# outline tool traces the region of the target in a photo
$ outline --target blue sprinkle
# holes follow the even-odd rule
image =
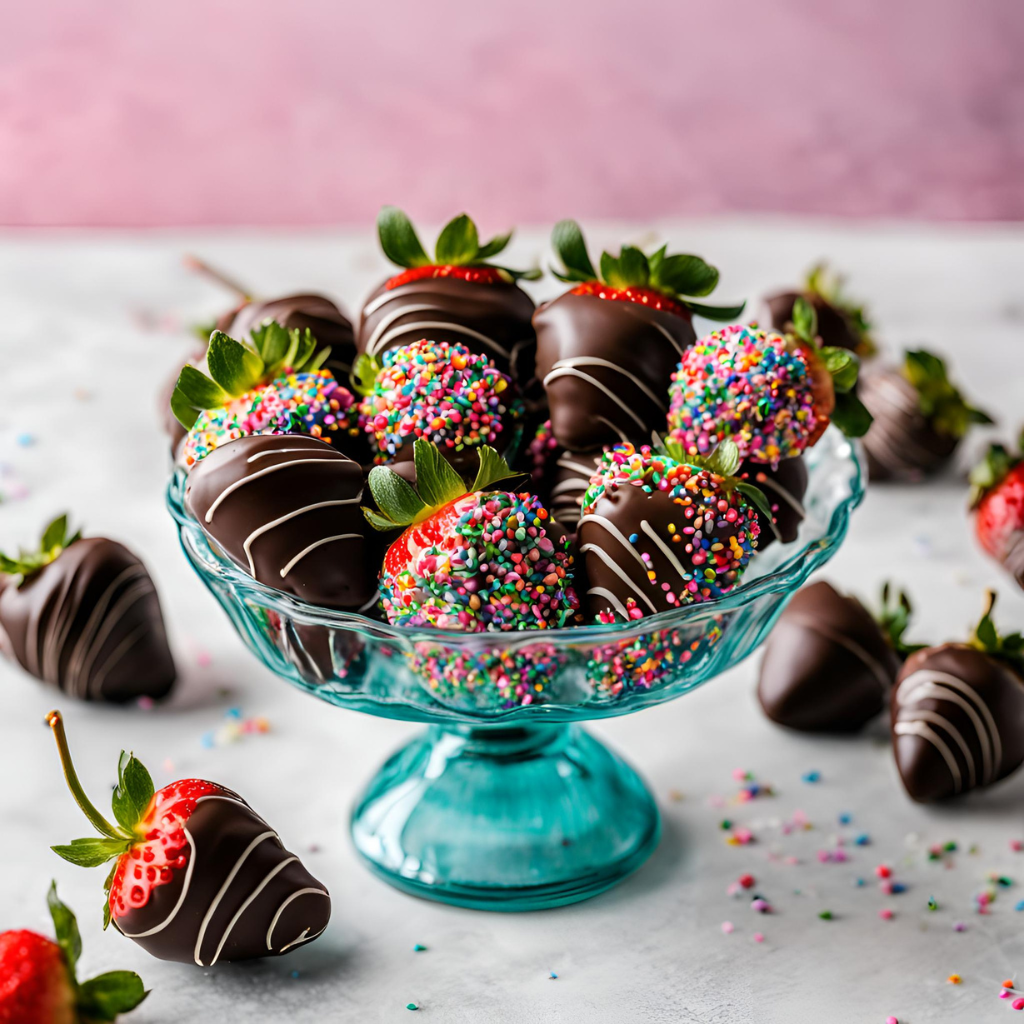
[[[232,707],[225,712],[225,717],[241,720],[242,716],[241,708],[237,707]]]
[[[200,742],[203,747],[208,749],[213,748],[215,744],[213,732],[207,732],[202,735]]]
[[[1017,911],[1024,911],[1024,900],[1021,900],[1016,904],[1015,909]]]
[[[906,891],[906,885],[898,882],[894,882],[891,886],[891,893],[898,894]]]
[[[558,976],[555,972],[551,971],[550,973],[549,971],[549,979],[556,979],[559,977]]]
[[[300,976],[300,972],[297,970],[293,970],[291,973],[291,977],[294,979],[298,979]]]
[[[416,943],[413,948],[413,951],[418,952],[426,951],[427,947],[419,943]]]
[[[802,776],[802,781],[813,784],[819,782],[821,778],[821,773],[817,771],[809,771]]]
[[[855,841],[856,845],[865,846],[870,844],[870,838],[868,834],[864,833],[856,837]]]
[[[839,824],[844,825],[848,825],[852,820],[852,815],[848,813],[841,813],[838,818]]]
[[[30,433],[21,433],[17,435],[16,434],[15,443],[21,447],[31,447],[35,442],[35,438]]]
[[[632,533],[629,537],[629,541],[634,544],[638,541],[639,537],[637,533]]]
[[[853,884],[857,887],[863,887],[866,883],[864,878],[856,878]]]

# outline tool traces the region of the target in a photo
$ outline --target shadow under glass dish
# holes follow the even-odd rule
[[[179,471],[171,480],[166,498],[187,558],[253,652],[276,674],[330,704],[389,718],[429,723],[431,727],[391,757],[373,778],[352,813],[351,830],[356,847],[372,869],[400,889],[447,903],[490,910],[529,910],[566,904],[597,894],[635,870],[656,847],[661,827],[653,798],[634,769],[578,726],[579,722],[635,712],[685,694],[746,658],[768,634],[788,599],[836,551],[847,532],[850,514],[864,496],[860,448],[832,427],[805,457],[809,471],[805,519],[793,544],[776,544],[752,560],[741,585],[721,599],[679,608],[633,622],[514,633],[461,634],[434,629],[399,629],[359,614],[324,610],[258,583],[216,551],[183,507],[184,475]]]

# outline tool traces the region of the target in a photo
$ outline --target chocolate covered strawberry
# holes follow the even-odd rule
[[[794,321],[794,310],[798,299],[805,301],[814,309],[819,325],[819,332],[824,346],[846,349],[864,357],[870,356],[876,349],[870,332],[871,328],[863,306],[845,294],[843,277],[832,272],[825,263],[818,263],[808,274],[802,289],[785,291],[771,295],[765,299],[767,321],[776,332],[783,333],[791,332]]]
[[[366,462],[367,446],[358,422],[357,398],[323,367],[330,350],[318,349],[310,331],[288,331],[273,321],[252,330],[250,344],[236,340],[219,331],[213,332],[205,360],[209,376],[190,364],[183,367],[171,400],[171,409],[188,432],[177,459],[188,469],[216,447],[236,438],[261,433],[303,433],[332,443],[359,462]]]
[[[374,467],[368,481],[378,510],[363,509],[370,523],[381,530],[406,528],[387,551],[380,577],[382,605],[390,623],[402,626],[430,626],[468,632],[540,629],[563,626],[576,610],[577,600],[572,585],[572,558],[562,532],[535,495],[493,489],[496,483],[513,475],[504,461],[491,447],[480,447],[478,475],[469,488],[433,445],[421,439],[414,443],[416,487],[388,467]]]
[[[783,335],[744,325],[729,326],[704,338],[685,352],[672,379],[668,425],[672,439],[680,443],[687,455],[706,455],[727,437],[736,443],[742,458],[772,465],[799,455],[818,440],[832,421],[849,436],[863,436],[872,418],[855,394],[859,364],[856,356],[841,348],[823,348],[818,344],[816,319],[812,308],[801,299],[796,300],[794,333]]]
[[[149,773],[135,757],[122,752],[112,802],[114,825],[89,802],[74,771],[59,712],[52,712],[46,718],[55,735],[68,787],[101,838],[76,839],[69,845],[52,847],[63,859],[91,868],[114,861],[105,885],[104,927],[111,923],[157,958],[210,966],[219,960],[234,961],[280,954],[317,937],[326,928],[330,915],[330,899],[326,890],[282,844],[275,831],[237,794],[215,783],[193,778],[172,783],[155,792]]]
[[[695,255],[668,255],[665,246],[648,256],[633,246],[623,246],[618,257],[603,252],[598,273],[590,259],[580,227],[567,219],[554,227],[551,243],[564,268],[555,275],[574,286],[561,297],[539,307],[533,318],[538,337],[537,371],[546,389],[553,431],[560,444],[570,451],[592,451],[624,441],[642,443],[663,427],[671,374],[683,353],[696,337],[691,323],[693,314],[726,321],[740,315],[744,306],[712,307],[697,302],[690,296],[707,296],[717,285],[719,272]]]
[[[360,355],[356,370],[364,396],[360,411],[378,463],[412,460],[414,442],[421,438],[435,444],[459,472],[476,472],[478,447],[486,444],[501,452],[514,445],[519,437],[521,404],[509,377],[497,369],[492,360],[460,344],[422,339],[411,344],[386,351],[379,366],[369,355]]]
[[[736,586],[755,550],[760,530],[756,513],[758,504],[768,510],[763,494],[755,487],[734,477],[740,462],[736,446],[727,440],[706,460],[687,458],[671,445],[668,453],[624,444],[607,451],[585,495],[577,534],[589,584],[584,606],[588,621],[627,621],[720,596]]]
[[[873,424],[863,439],[871,479],[919,480],[939,472],[948,465],[959,444],[972,425],[993,423],[989,415],[966,401],[958,388],[949,379],[946,362],[925,350],[905,351],[902,365],[873,368],[860,381],[859,394],[873,417]]]
[[[427,336],[437,342],[461,343],[474,352],[493,360],[498,369],[525,386],[533,376],[535,337],[530,321],[535,304],[516,282],[539,276],[539,271],[521,272],[492,264],[492,260],[508,246],[512,232],[481,243],[476,225],[465,213],[454,218],[440,231],[433,258],[427,254],[409,218],[394,206],[384,206],[376,221],[383,255],[403,270],[377,287],[363,306],[356,335],[357,350],[379,360],[389,348],[407,345]]]
[[[983,549],[1003,565],[1020,586],[1024,589],[1024,454],[1010,452],[1003,444],[991,445],[985,457],[972,471],[970,477],[972,486],[971,503],[974,510],[976,535]],[[1024,451],[1024,434],[1018,446]]]
[[[55,941],[28,930],[11,930],[0,933],[0,1024],[96,1024],[115,1021],[120,1014],[129,1013],[149,995],[137,973],[123,970],[108,972],[83,982],[76,980],[77,963],[82,951],[82,942],[74,913],[57,897],[56,883],[52,883],[46,899],[54,925]]]
[[[893,749],[899,774],[910,797],[919,802],[937,801],[993,784],[1018,770],[1024,761],[1024,634],[999,635],[991,617],[996,594],[989,592],[986,611],[967,644],[951,643],[919,650],[906,660],[891,696]]]
[[[177,675],[166,635],[158,595],[146,566],[124,546],[110,539],[70,534],[66,514],[48,525],[36,551],[21,551],[15,558],[0,554],[0,651],[35,677],[74,698],[121,703],[142,697],[158,699],[168,696]]]

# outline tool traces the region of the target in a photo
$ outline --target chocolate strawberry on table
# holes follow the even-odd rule
[[[988,414],[968,403],[949,378],[945,361],[926,350],[905,351],[903,365],[871,369],[860,382],[859,395],[874,419],[863,441],[872,480],[918,480],[938,472],[948,465],[960,442],[972,425],[993,423]]]
[[[764,495],[755,487],[734,477],[739,465],[737,446],[726,440],[709,458],[687,457],[670,445],[665,453],[624,443],[603,454],[600,468],[584,496],[577,534],[588,583],[584,605],[587,621],[628,621],[696,602],[712,599],[730,591],[738,582],[757,547],[760,529],[755,509],[760,505],[767,511]]]
[[[11,930],[0,933],[0,1024],[98,1024],[112,1021],[136,1008],[149,995],[137,973],[124,970],[111,971],[82,982],[77,980],[76,969],[82,950],[82,941],[74,913],[58,899],[55,882],[51,885],[46,899],[54,926],[55,941],[30,930]]]
[[[767,321],[776,332],[787,333],[793,328],[795,304],[801,298],[814,309],[819,325],[819,332],[824,346],[842,348],[856,353],[862,357],[870,356],[876,349],[870,333],[871,327],[862,305],[850,299],[844,292],[844,278],[830,271],[826,263],[820,263],[809,271],[803,289],[783,291],[767,297],[764,301],[767,308]]]
[[[520,419],[523,406],[509,377],[496,368],[492,360],[458,343],[424,339],[383,352],[380,365],[366,353],[358,358],[356,372],[363,395],[360,411],[378,463],[413,460],[413,443],[421,438],[434,444],[459,472],[476,472],[478,447],[488,444],[503,454],[516,444],[521,432]]]
[[[857,731],[883,710],[903,660],[921,646],[904,643],[903,635],[909,624],[911,606],[905,594],[891,595],[888,584],[883,588],[881,612],[877,620],[856,597],[840,593],[823,580],[800,589],[786,607],[766,641],[757,689],[758,699],[766,715],[778,724],[801,731],[843,733]]]
[[[991,617],[996,594],[990,591],[986,611],[967,644],[949,643],[921,650],[907,658],[891,697],[893,746],[897,767],[908,794],[918,802],[932,802],[991,785],[1016,771],[1024,761],[1024,634],[999,636]]]
[[[671,437],[690,455],[705,455],[727,437],[737,444],[742,458],[773,465],[800,455],[818,440],[832,421],[848,436],[861,437],[871,425],[871,416],[855,393],[860,361],[845,349],[820,347],[814,310],[801,299],[796,300],[794,333],[783,335],[746,325],[730,326],[710,334],[687,350],[672,378],[668,425]]]
[[[211,335],[206,361],[209,376],[190,364],[183,367],[171,400],[172,411],[189,432],[177,457],[180,464],[189,469],[220,445],[237,438],[259,433],[301,433],[325,439],[362,462],[367,456],[366,441],[359,427],[356,397],[323,367],[330,350],[318,349],[310,331],[287,330],[271,321],[251,331],[252,344],[243,343],[217,330]]]
[[[76,801],[100,835],[53,848],[64,860],[87,868],[114,862],[105,883],[104,928],[110,923],[157,958],[209,967],[219,961],[234,961],[278,955],[316,938],[328,926],[331,899],[325,889],[283,845],[277,834],[236,792],[201,779],[185,779],[155,790],[149,773],[134,756],[122,752],[111,806],[116,824],[107,820],[87,798],[74,770],[59,711],[46,716],[55,737],[67,783]]]
[[[1024,453],[1024,433],[1017,446],[1021,450],[1014,454],[1001,444],[991,445],[984,458],[971,472],[971,505],[974,511],[974,526],[977,539],[985,551],[1002,564],[1019,585],[1024,589]]]
[[[626,441],[642,443],[663,429],[671,374],[687,347],[696,339],[691,320],[694,313],[716,320],[731,320],[740,314],[744,306],[722,307],[703,305],[690,297],[707,296],[717,285],[719,272],[695,255],[668,255],[666,245],[648,256],[633,246],[623,246],[618,257],[603,252],[598,273],[591,262],[581,230],[576,222],[567,219],[554,227],[551,242],[564,267],[556,276],[574,286],[559,298],[540,306],[532,319],[537,332],[537,371],[547,391],[553,433],[567,450],[596,452],[604,446]]]
[[[512,232],[481,242],[475,223],[464,213],[454,218],[440,231],[433,259],[426,253],[409,218],[394,206],[382,207],[376,225],[383,254],[402,271],[376,288],[362,308],[356,333],[357,350],[379,360],[388,349],[428,338],[438,342],[461,343],[473,352],[493,360],[498,369],[524,386],[533,378],[535,335],[531,323],[535,303],[517,284],[518,280],[539,277],[539,271],[522,272],[496,265],[491,261],[508,246]]]
[[[160,699],[170,692],[176,676],[156,589],[146,567],[134,554],[114,540],[70,534],[66,514],[48,525],[36,551],[22,551],[16,556],[0,555],[0,651],[37,678],[76,698],[120,703],[142,697]]]

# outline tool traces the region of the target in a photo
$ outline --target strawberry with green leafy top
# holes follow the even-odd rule
[[[648,256],[634,246],[624,245],[617,257],[605,251],[600,258],[600,273],[593,267],[579,224],[567,219],[555,226],[551,242],[564,268],[555,275],[574,286],[561,297],[540,307],[533,317],[538,338],[537,369],[547,393],[554,436],[560,445],[574,452],[595,452],[604,446],[627,441],[643,443],[664,426],[671,375],[683,353],[696,337],[691,323],[693,314],[730,321],[742,312],[743,304],[729,307],[708,306],[695,300],[717,287],[719,272],[696,255],[669,254],[665,245]]]
[[[58,899],[55,882],[51,884],[47,900],[55,931],[55,941],[28,930],[13,930],[0,933],[0,1024],[97,1024],[114,1021],[121,1014],[130,1012],[149,995],[137,973],[123,970],[108,972],[83,982],[77,980],[76,967],[83,948],[75,914]]]
[[[988,414],[967,402],[957,387],[950,381],[946,364],[940,357],[923,350],[905,351],[902,367],[889,366],[864,374],[859,393],[875,420],[864,439],[871,478],[916,480],[938,472],[948,465],[959,444],[972,425],[993,423]]]
[[[572,583],[572,559],[563,533],[534,495],[494,489],[495,484],[514,475],[502,458],[490,447],[480,447],[478,475],[469,488],[434,446],[421,438],[414,445],[416,487],[387,466],[373,468],[368,481],[378,510],[363,509],[368,521],[379,530],[405,529],[387,551],[380,577],[382,605],[390,623],[402,626],[429,626],[468,632],[540,629],[563,626],[578,606]]]
[[[258,433],[305,433],[329,442],[337,441],[339,449],[365,462],[366,444],[359,427],[355,396],[322,367],[331,350],[319,349],[309,329],[288,331],[272,320],[251,330],[250,341],[238,341],[217,330],[212,333],[206,357],[208,375],[190,364],[183,367],[171,399],[171,409],[188,432],[178,460],[189,468],[216,447],[236,438]]]
[[[394,206],[384,206],[376,220],[380,244],[385,256],[403,271],[383,282],[365,302],[356,334],[357,349],[378,360],[386,350],[426,339],[436,342],[461,343],[474,352],[493,360],[498,369],[525,385],[532,377],[535,337],[530,322],[534,307],[531,298],[517,286],[518,280],[539,277],[539,271],[519,272],[491,262],[508,246],[512,231],[482,243],[475,223],[464,213],[446,223],[437,240],[433,258],[426,252],[409,218]]]
[[[87,798],[72,764],[60,714],[55,711],[46,716],[56,740],[68,788],[100,837],[78,839],[52,849],[65,860],[85,868],[113,862],[105,883],[104,927],[111,923],[157,958],[209,966],[220,960],[233,961],[280,954],[319,935],[329,922],[330,900],[327,892],[282,845],[279,837],[239,795],[218,784],[199,779],[184,779],[155,790],[148,770],[132,755],[122,752],[111,806],[116,824],[107,820]]]
[[[1024,433],[1022,433],[1017,453],[1010,452],[1003,444],[990,445],[984,459],[971,470],[971,505],[974,510],[976,535],[983,549],[1003,565],[1020,586],[1024,589]]]

